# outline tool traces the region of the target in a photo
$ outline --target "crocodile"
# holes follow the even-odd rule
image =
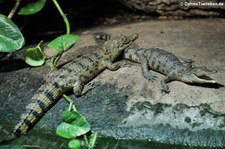
[[[214,70],[209,70],[206,66],[198,67],[193,64],[194,60],[185,58],[180,58],[173,54],[164,50],[157,48],[138,48],[137,45],[133,45],[128,48],[124,50],[123,57],[123,58],[134,62],[141,63],[142,72],[145,78],[151,81],[153,81],[157,78],[148,70],[152,69],[165,75],[167,76],[165,78],[161,80],[162,91],[166,93],[170,93],[169,87],[168,87],[167,83],[171,81],[175,80],[187,83],[204,84],[204,83],[213,84],[217,84],[221,86],[225,86],[221,84],[219,84],[214,80],[207,75],[218,72]],[[96,42],[101,43],[104,41],[110,40],[111,38],[112,37],[108,34],[103,32],[99,32],[94,34]]]
[[[162,91],[166,93],[170,93],[169,87],[168,87],[167,83],[172,81],[175,80],[187,83],[192,83],[199,84],[208,83],[216,84],[218,83],[207,75],[218,72],[214,70],[210,70],[205,66],[199,67],[194,65],[192,59],[180,58],[171,53],[161,49],[157,48],[136,48],[128,47],[124,52],[123,57],[128,60],[139,63],[141,64],[142,72],[145,78],[151,81],[155,80],[157,78],[150,71],[150,69],[161,73],[167,76],[161,80]]]
[[[138,38],[138,34],[135,33],[128,36],[121,35],[118,39],[111,39],[107,41],[99,48],[94,52],[90,53],[86,55],[82,55],[76,58],[70,62],[66,64],[58,70],[54,71],[48,75],[45,81],[31,99],[31,102],[26,106],[25,111],[21,116],[19,121],[12,132],[8,137],[1,141],[1,145],[12,141],[19,137],[28,133],[34,126],[38,121],[58,100],[62,95],[64,93],[68,91],[73,90],[76,97],[80,96],[84,94],[92,88],[87,83],[103,70],[107,68],[111,70],[116,70],[121,66],[121,61],[115,62],[114,61],[123,51],[126,48]]]

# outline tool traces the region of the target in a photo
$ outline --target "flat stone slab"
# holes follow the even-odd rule
[[[171,93],[166,95],[161,92],[161,88],[160,81],[164,76],[156,72],[152,72],[157,76],[157,80],[153,82],[147,80],[142,76],[140,65],[135,63],[130,63],[117,71],[113,71],[106,70],[94,79],[95,88],[82,97],[77,98],[71,93],[71,98],[75,101],[78,111],[85,115],[92,127],[99,135],[127,139],[150,140],[154,142],[169,144],[176,144],[206,147],[225,147],[225,92],[224,87],[204,85],[191,85],[176,81],[169,83]],[[95,28],[85,31],[80,35],[77,43],[71,50],[67,51],[62,60],[67,60],[81,53],[89,52],[89,48],[84,48],[81,50],[75,50],[80,48],[95,45],[95,42],[92,35],[95,32],[105,32],[112,35],[127,34],[137,32],[140,36],[136,42],[140,47],[147,48],[157,47],[171,52],[180,57],[195,59],[195,64],[200,66],[204,65],[211,69],[219,71],[215,74],[210,75],[221,84],[225,84],[224,75],[225,77],[225,20],[221,19],[204,19],[202,20],[164,21],[149,21],[112,27],[101,27]],[[43,76],[47,73],[47,67],[27,69],[27,68],[16,71],[0,73],[0,100],[1,106],[0,125],[11,124],[15,124],[24,108],[29,102],[31,97],[41,84],[43,80]],[[64,100],[60,100],[54,107],[53,106],[35,127],[46,127],[54,130],[60,122],[60,113],[69,106]]]

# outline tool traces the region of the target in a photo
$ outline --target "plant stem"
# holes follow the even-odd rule
[[[43,51],[43,45],[42,47],[43,40],[41,40],[36,47],[37,48],[38,48],[41,53],[41,54],[45,56],[44,52]]]
[[[68,20],[66,16],[59,5],[57,1],[58,0],[53,0],[53,2],[61,15],[62,16],[64,21],[66,25],[66,34],[70,34],[70,25]]]
[[[85,133],[84,136],[83,134],[84,138],[86,144],[88,148],[89,149],[90,149],[90,145],[87,137]]]
[[[74,103],[69,97],[64,94],[63,93],[63,97],[69,104],[70,102],[70,108],[69,108],[71,111],[71,104],[72,102],[72,107],[74,111],[77,111]]]
[[[20,4],[21,0],[16,0],[16,2],[13,8],[9,14],[8,17],[10,20],[12,18],[18,8]]]
[[[57,69],[56,64],[57,66],[57,63],[60,58],[62,54],[62,52],[59,53],[55,56],[51,58],[50,62],[49,66],[50,64],[50,68],[52,72],[53,71]]]

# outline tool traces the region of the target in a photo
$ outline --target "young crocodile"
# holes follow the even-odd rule
[[[148,70],[151,69],[157,71],[167,76],[165,78],[161,80],[162,91],[166,93],[170,93],[167,83],[173,80],[176,80],[181,81],[187,83],[217,83],[216,81],[208,77],[207,75],[212,73],[216,73],[216,71],[213,71],[208,69],[204,66],[202,67],[198,67],[194,65],[192,60],[190,59],[185,59],[179,58],[173,54],[163,50],[156,48],[145,49],[143,48],[127,48],[124,52],[124,58],[135,62],[141,63],[142,71],[143,74],[146,79],[151,80],[155,80],[156,76],[152,75],[150,71]]]
[[[12,133],[8,138],[0,142],[2,143],[6,143],[11,141],[28,132],[37,122],[49,109],[55,103],[56,103],[59,98],[63,93],[73,89],[75,95],[79,96],[85,93],[89,88],[84,89],[84,85],[102,71],[107,68],[111,70],[117,70],[120,66],[120,62],[112,63],[121,53],[127,47],[138,38],[138,34],[133,34],[129,36],[122,36],[116,40],[109,40],[104,43],[103,46],[96,51],[87,55],[81,56],[75,59],[58,70],[50,74],[43,85],[39,88],[36,94],[35,93],[31,100],[31,103],[26,106],[26,110],[21,116],[19,123],[15,127]]]

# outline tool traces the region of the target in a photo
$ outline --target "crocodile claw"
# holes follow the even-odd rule
[[[170,90],[166,89],[161,89],[162,92],[166,94],[169,94],[170,92]]]
[[[154,81],[157,79],[157,76],[152,76],[151,80],[150,78],[149,80],[153,82]]]
[[[156,80],[157,76],[156,76],[149,74],[144,76],[146,77],[145,78],[149,80],[149,81],[153,81],[152,82]]]

